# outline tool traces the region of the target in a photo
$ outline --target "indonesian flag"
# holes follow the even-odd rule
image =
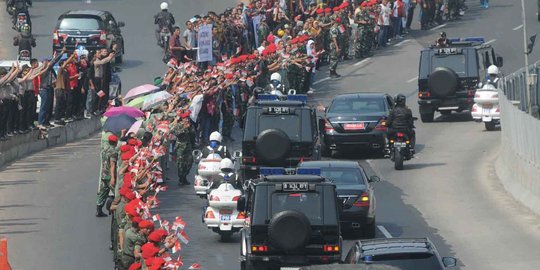
[[[169,233],[170,231],[170,225],[168,220],[164,220],[161,224],[160,223],[161,227]]]
[[[159,214],[156,214],[152,216],[152,218],[154,222],[159,221],[161,225],[161,219]]]
[[[171,262],[172,260],[172,258],[170,254],[168,253],[163,253],[162,258],[167,262]]]
[[[184,229],[186,224],[182,219],[181,217],[176,217],[175,222],[174,220],[173,227],[171,227],[175,230],[179,230],[178,229],[182,230]]]
[[[164,186],[157,186],[155,190],[156,190],[156,195],[161,191],[165,191],[167,190],[167,186],[163,185]]]
[[[172,253],[175,254],[179,251],[181,250],[181,246],[180,242],[176,241],[173,247],[172,248]]]
[[[197,263],[192,264],[189,268],[189,270],[192,270],[201,269],[201,266]]]
[[[180,231],[177,235],[180,240],[185,244],[188,244],[190,240],[186,233],[182,230],[183,231]]]

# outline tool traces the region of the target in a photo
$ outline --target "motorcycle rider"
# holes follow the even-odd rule
[[[388,128],[388,137],[393,138],[397,132],[405,133],[407,137],[411,142],[412,154],[414,154],[415,139],[414,122],[411,109],[406,106],[406,96],[402,94],[398,94],[395,99],[395,107],[390,113],[386,121],[386,125]],[[386,150],[389,151],[388,147]]]
[[[7,5],[10,6],[14,7],[14,11],[12,15],[12,19],[13,27],[17,31],[16,27],[17,17],[19,13],[25,13],[26,15],[27,24],[31,26],[30,14],[29,16],[28,7],[32,7],[32,1],[30,0],[8,0]]]
[[[448,46],[450,43],[445,32],[444,31],[440,33],[440,37],[436,40],[436,46],[440,48],[448,47]]]
[[[231,159],[227,158],[225,158],[221,160],[220,164],[220,168],[221,172],[218,174],[218,178],[212,184],[211,190],[212,189],[218,188],[221,183],[227,182],[231,184],[235,189],[239,189],[241,186],[241,184],[234,170],[234,165]]]
[[[219,132],[215,131],[210,134],[209,138],[210,144],[204,148],[202,152],[203,154],[203,158],[205,158],[209,156],[207,155],[214,154],[219,154],[222,159],[227,158],[231,159],[231,156],[226,146],[222,145],[221,146],[222,140],[222,136]]]
[[[270,94],[279,96],[283,96],[285,92],[285,86],[282,84],[281,79],[281,75],[276,72],[272,74],[271,73],[270,84],[265,87],[265,92]]]
[[[21,51],[26,50],[30,52],[29,59],[33,58],[32,57],[32,47],[36,47],[36,41],[32,34],[31,33],[31,29],[29,25],[28,24],[24,24],[21,28],[21,33],[14,37],[13,40],[13,44],[14,46],[18,46],[18,49],[19,55]]]
[[[155,32],[156,38],[159,46],[160,44],[160,33],[162,28],[167,27],[168,29],[170,34],[172,35],[174,29],[173,28],[175,21],[174,16],[168,10],[168,3],[164,2],[163,1],[160,5],[160,7],[161,11],[157,14],[154,17],[154,22],[157,26],[157,28]],[[163,44],[163,46],[167,46],[169,44]]]
[[[488,67],[487,72],[487,78],[485,84],[484,82],[484,86],[486,85],[490,85],[494,87],[494,88],[498,88],[498,84],[500,79],[499,76],[499,70],[497,66],[496,65],[492,65]]]

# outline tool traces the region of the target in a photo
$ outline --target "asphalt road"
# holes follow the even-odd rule
[[[367,153],[342,155],[338,158],[358,160],[370,173],[380,175],[384,181],[376,183],[378,237],[429,236],[442,254],[458,257],[462,269],[537,269],[540,262],[540,237],[539,218],[517,203],[503,190],[494,173],[493,162],[497,156],[500,137],[498,132],[485,132],[483,125],[471,122],[465,113],[437,119],[435,123],[417,123],[417,158],[405,163],[405,171],[395,171],[390,160],[374,158]],[[0,234],[9,237],[10,261],[14,269],[111,269],[112,258],[108,250],[108,220],[94,218],[98,165],[98,138],[95,137],[38,153],[7,166],[0,173]],[[480,10],[476,1],[468,1],[471,8],[461,21],[449,23],[438,30],[418,32],[361,62],[351,61],[340,63],[338,72],[345,76],[337,80],[326,80],[327,72],[318,73],[313,102],[325,104],[336,94],[351,92],[383,91],[390,94],[405,93],[413,110],[417,115],[416,94],[416,81],[419,49],[435,40],[438,31],[446,31],[449,36],[484,36],[505,59],[504,72],[509,73],[523,64],[519,1],[492,0],[490,10]],[[239,239],[235,236],[227,243],[219,242],[219,236],[206,229],[200,215],[204,201],[195,196],[191,187],[178,188],[175,183],[175,171],[170,170],[170,190],[161,194],[159,213],[167,220],[181,215],[188,224],[187,231],[192,241],[180,251],[187,265],[197,261],[207,269],[238,269]],[[153,36],[152,16],[160,1],[127,0],[121,1],[94,1],[88,7],[112,11],[118,21],[125,21],[126,56],[121,75],[125,89],[147,82],[164,71]],[[50,54],[51,32],[57,16],[65,10],[86,6],[83,1],[37,1],[31,12],[38,40],[36,55]],[[221,11],[233,1],[190,1],[181,4],[173,3],[170,7],[180,23],[192,15],[210,10]],[[537,27],[535,2],[527,1],[528,29],[531,35]],[[531,62],[540,58],[537,50],[531,57]],[[11,47],[7,52],[16,55]]]

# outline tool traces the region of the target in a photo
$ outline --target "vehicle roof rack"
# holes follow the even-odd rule
[[[257,96],[257,101],[298,101],[303,103],[307,103],[307,95],[281,95],[265,94],[261,94]]]

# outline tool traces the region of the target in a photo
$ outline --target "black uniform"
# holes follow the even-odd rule
[[[172,34],[173,32],[173,27],[175,23],[175,21],[174,17],[171,13],[166,10],[163,10],[154,16],[154,22],[158,27],[156,30],[156,36],[158,40],[159,38],[159,33],[163,27],[167,27],[168,28],[170,33]]]
[[[28,6],[32,6],[32,1],[30,0],[8,0],[7,6],[13,6],[15,9],[15,11],[12,18],[13,25],[15,25],[17,18],[18,14],[21,13],[25,13],[27,18],[27,24],[31,26],[31,22],[30,17],[28,10]]]
[[[412,112],[409,108],[405,106],[401,106],[397,105],[390,113],[387,120],[388,134],[391,138],[395,133],[400,132],[405,133],[411,141],[413,146],[415,141],[414,123],[413,119]]]
[[[32,48],[37,46],[36,45],[36,41],[34,37],[30,34],[28,35],[21,34],[17,36],[14,39],[13,45],[18,47],[18,52],[20,53],[21,51],[26,50],[30,52],[30,60],[32,57]]]
[[[219,185],[225,182],[227,182],[231,184],[235,189],[240,189],[241,185],[241,184],[237,176],[234,172],[226,173],[222,172],[218,174],[218,177],[216,177],[216,182],[215,180],[212,184],[211,189],[215,189],[219,187]]]
[[[215,149],[210,146],[206,146],[203,150],[202,152],[203,154],[203,158],[205,158],[210,154],[219,154],[222,159],[227,158],[231,159],[231,156],[226,146],[220,145]]]

